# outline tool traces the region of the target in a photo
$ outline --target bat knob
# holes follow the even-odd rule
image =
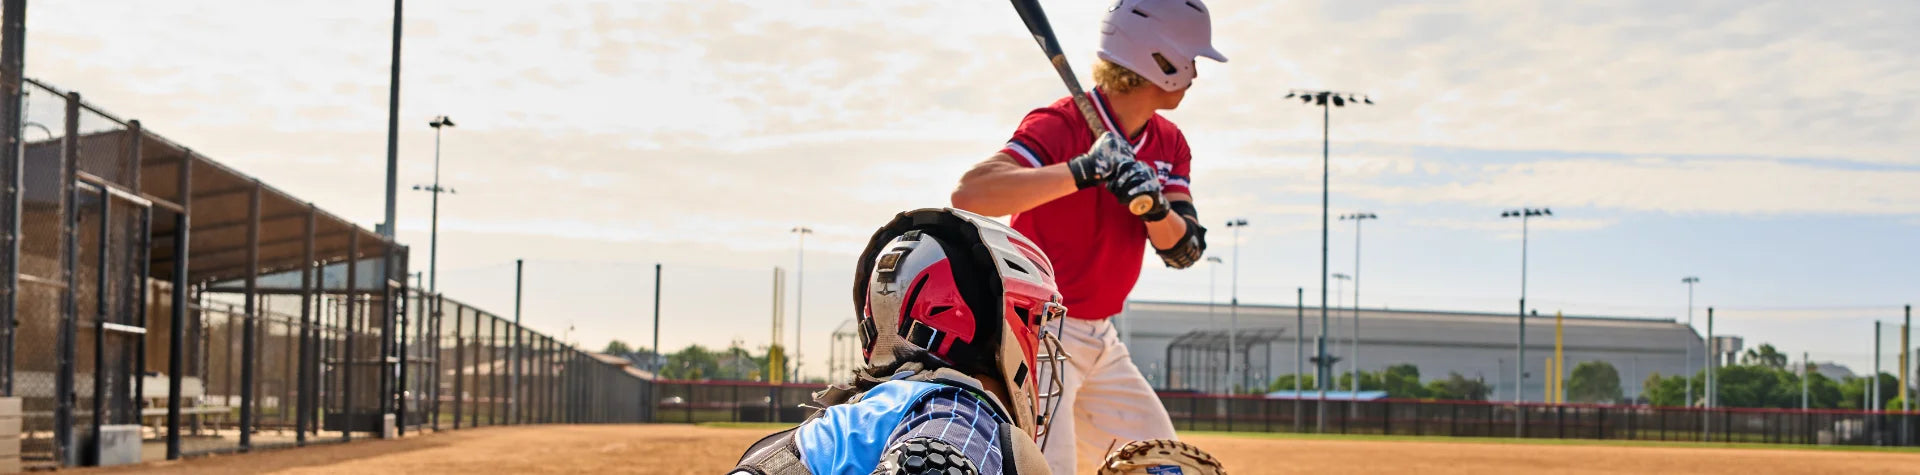
[[[1136,216],[1144,215],[1151,211],[1154,206],[1154,200],[1152,196],[1142,194],[1131,198],[1128,205],[1129,211]]]

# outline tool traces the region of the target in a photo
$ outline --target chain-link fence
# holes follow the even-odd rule
[[[473,306],[406,288],[407,250],[174,144],[84,103],[78,95],[28,80],[23,85],[20,206],[19,251],[3,253],[20,278],[9,290],[17,322],[0,342],[0,392],[23,399],[22,458],[30,468],[91,465],[134,449],[148,459],[242,451],[475,426],[557,422],[642,422],[651,418],[650,375],[629,368],[625,361],[586,353]],[[136,430],[142,446],[109,445]]]
[[[425,428],[438,430],[513,424],[562,422],[574,423],[647,422],[652,420],[651,406],[645,403],[651,383],[648,376],[628,366],[626,360],[581,351],[567,346],[552,337],[517,326],[511,321],[454,300],[429,296],[422,301],[438,303],[437,323],[427,328],[440,333],[417,341],[437,341],[437,360],[420,365],[434,370],[434,384],[425,390],[436,392],[424,407],[433,416],[420,419]]]
[[[1823,445],[1914,445],[1900,436],[1920,414],[1891,411],[1734,409],[1568,404],[1520,404],[1473,401],[1381,400],[1355,401],[1275,398],[1160,392],[1159,397],[1177,429],[1187,431],[1337,433],[1375,435],[1714,442]],[[774,385],[752,382],[658,381],[652,404],[656,422],[801,422],[811,409],[799,407],[825,386],[804,384]]]

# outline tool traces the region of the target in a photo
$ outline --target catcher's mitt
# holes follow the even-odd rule
[[[1226,475],[1223,466],[1209,453],[1190,444],[1171,439],[1154,439],[1128,443],[1108,455],[1098,472],[1102,475]]]

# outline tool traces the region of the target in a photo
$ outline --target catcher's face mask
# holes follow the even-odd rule
[[[1059,367],[1066,359],[1056,335],[1066,313],[1047,257],[1031,242],[1009,227],[970,213],[949,209],[925,209],[903,213],[875,234],[858,265],[854,298],[861,311],[860,336],[869,365],[888,365],[899,348],[919,349],[960,371],[1000,380],[1008,393],[1004,403],[1015,425],[1037,438],[1044,435],[1060,399]]]

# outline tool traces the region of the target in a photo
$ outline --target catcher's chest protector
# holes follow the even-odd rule
[[[874,389],[883,394],[873,395],[837,386],[818,394],[814,402],[819,408],[800,426],[767,436],[749,448],[731,473],[757,475],[817,475],[808,468],[811,457],[814,466],[833,466],[830,459],[871,461],[864,466],[869,467],[878,462],[890,434],[895,431],[899,422],[898,413],[889,418],[884,414],[914,408],[912,404],[881,404],[883,408],[877,411],[868,408],[828,411],[829,407],[860,403],[874,396],[869,406],[888,400],[905,401],[912,400],[941,385],[936,383],[897,381]],[[1002,473],[1028,475],[1047,473],[1037,448],[1022,430],[1009,423],[1000,423],[998,428]],[[822,433],[832,433],[829,427],[849,425],[863,429],[864,434],[845,431],[826,437],[830,442],[821,443]],[[865,416],[852,421],[831,419],[846,418],[856,411]],[[800,441],[804,436],[811,439],[807,447],[803,447]],[[843,465],[828,471],[846,471]],[[942,381],[949,384],[959,381]]]

